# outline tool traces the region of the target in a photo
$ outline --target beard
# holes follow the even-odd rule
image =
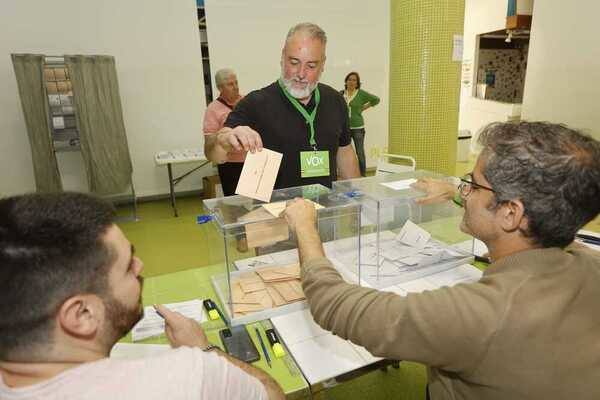
[[[289,79],[285,79],[283,69],[281,75],[281,80],[284,86],[291,96],[297,99],[304,99],[309,97],[318,84],[318,82],[309,83],[305,81],[293,77]],[[303,88],[299,88],[293,87],[294,83],[303,83],[307,85]]]
[[[110,347],[129,332],[143,317],[144,313],[143,309],[142,300],[143,277],[139,276],[138,279],[140,283],[140,296],[135,306],[130,307],[115,297],[111,294],[104,302],[106,313],[106,328],[104,336]]]

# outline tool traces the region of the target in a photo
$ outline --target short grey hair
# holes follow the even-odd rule
[[[287,44],[292,36],[293,36],[297,33],[301,33],[305,34],[311,38],[319,40],[325,46],[327,42],[327,37],[325,31],[319,26],[313,23],[304,22],[294,25],[288,32],[285,42]]]
[[[484,161],[483,174],[495,192],[495,199],[498,204],[517,199],[524,204],[524,212],[528,219],[528,230],[522,233],[535,243],[545,247],[564,247],[572,242],[577,231],[600,213],[600,142],[589,136],[560,124],[545,122],[523,122],[513,123],[492,123],[482,130],[478,141],[484,147],[481,155]]]
[[[228,68],[225,68],[218,70],[215,75],[215,83],[217,87],[221,86],[226,79],[230,76],[235,74],[235,73],[232,69]]]

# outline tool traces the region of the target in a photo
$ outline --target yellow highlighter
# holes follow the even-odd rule
[[[207,299],[203,301],[204,308],[205,308],[208,314],[208,318],[211,320],[216,320],[220,318],[220,314],[218,311],[216,304],[210,299]]]
[[[285,350],[283,346],[280,342],[274,330],[275,329],[269,329],[265,331],[265,333],[270,344],[272,348],[274,354],[276,358],[280,358],[286,355],[286,354]]]

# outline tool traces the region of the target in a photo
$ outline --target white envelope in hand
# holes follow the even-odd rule
[[[266,202],[270,201],[271,196],[278,172],[282,159],[282,154],[263,148],[263,150],[258,152],[252,153],[248,152],[244,163],[235,193]]]

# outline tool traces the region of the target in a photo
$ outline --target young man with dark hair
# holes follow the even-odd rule
[[[283,394],[273,379],[263,372],[231,357],[210,346],[200,326],[195,321],[157,305],[165,319],[167,336],[172,346],[179,348],[156,357],[131,360],[107,359],[113,345],[142,318],[143,310],[141,300],[143,263],[135,254],[133,246],[114,223],[114,209],[103,201],[87,195],[74,193],[34,194],[1,199],[0,206],[0,398],[4,400],[49,399],[191,399],[283,399]]]
[[[494,123],[485,129],[480,138],[483,150],[469,179],[464,179],[458,189],[466,211],[460,228],[486,243],[492,261],[479,282],[446,287],[404,297],[346,283],[325,257],[315,224],[316,212],[308,202],[297,200],[286,208],[285,217],[297,236],[302,270],[302,284],[314,318],[321,327],[366,348],[376,356],[425,363],[429,370],[429,391],[433,400],[450,399],[506,400],[535,399],[600,399],[600,311],[600,253],[573,243],[576,232],[600,213],[600,142],[562,125],[536,122]],[[451,198],[453,189],[426,181],[422,184],[433,191],[427,201]]]

